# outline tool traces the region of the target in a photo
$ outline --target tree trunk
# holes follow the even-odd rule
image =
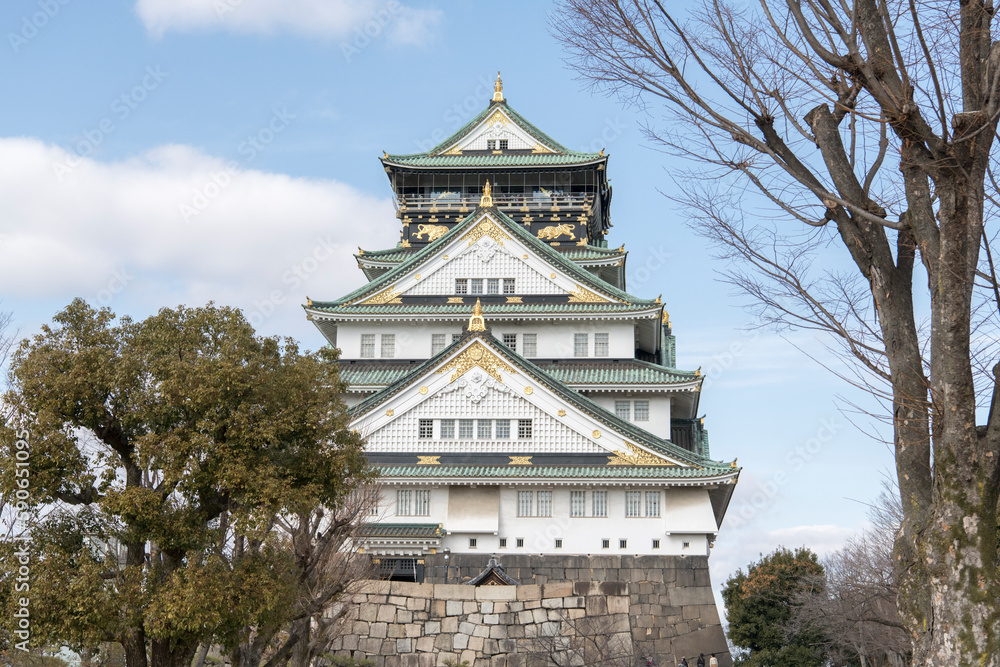
[[[148,663],[147,658],[144,630],[140,627],[129,634],[122,643],[124,650],[126,663],[127,667],[147,667]]]
[[[210,648],[210,643],[206,642],[201,645],[196,655],[195,661],[191,667],[204,667],[205,662]]]

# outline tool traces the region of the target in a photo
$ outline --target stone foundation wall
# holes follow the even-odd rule
[[[730,667],[731,661],[710,585],[706,558],[648,557],[551,557],[507,556],[501,561],[509,575],[521,580],[521,585],[474,587],[455,582],[473,577],[484,568],[489,556],[461,554],[449,558],[449,583],[444,583],[444,569],[435,567],[439,558],[427,559],[428,583],[361,581],[346,601],[345,617],[333,649],[336,654],[373,659],[378,667],[427,667],[443,665],[445,660],[468,661],[472,667],[529,667],[545,665],[572,665],[645,666],[650,659],[659,667],[673,667],[685,655],[692,667],[698,654],[716,653],[722,667]]]

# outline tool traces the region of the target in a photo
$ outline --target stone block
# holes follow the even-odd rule
[[[387,603],[396,606],[405,606],[406,598],[402,596],[396,595],[389,595]],[[407,582],[391,582],[394,583],[409,583]]]
[[[573,582],[558,582],[556,583],[548,583],[543,586],[543,598],[560,598],[573,595]]]
[[[499,642],[494,639],[486,639],[484,645],[482,652],[486,656],[491,656],[499,653]]]
[[[446,616],[456,616],[464,614],[464,606],[462,601],[458,600],[448,600],[446,603]]]
[[[362,621],[373,622],[377,619],[377,615],[379,607],[376,604],[364,603],[359,606],[358,619]]]
[[[453,642],[453,648],[456,650],[463,650],[468,648],[470,636],[469,634],[461,633],[454,635]]]
[[[351,583],[348,588],[348,592],[353,594],[380,595],[389,595],[392,582],[381,580],[360,580]]]
[[[493,601],[500,600],[509,601],[517,599],[517,586],[481,586],[475,588],[476,600],[486,600]]]
[[[359,650],[370,655],[378,655],[381,648],[381,639],[369,637],[365,637],[360,641]]]
[[[460,661],[466,662],[471,666],[475,660],[476,656],[475,651],[471,650],[466,650],[461,652]]]
[[[436,599],[453,600],[474,600],[476,593],[480,588],[466,585],[456,584],[434,584],[434,594]]]
[[[437,656],[435,655],[423,654],[418,656],[418,667],[434,667],[437,663]]]
[[[630,612],[630,601],[628,597],[624,596],[610,596],[606,598],[607,604],[607,610],[609,614],[626,614]]]
[[[524,638],[525,634],[524,627],[525,626],[517,624],[513,624],[508,626],[507,627],[508,638],[517,639]]]
[[[388,624],[387,638],[396,639],[404,637],[404,626],[400,624]]]
[[[386,656],[383,663],[384,667],[401,667],[402,657],[398,656]]]
[[[370,637],[383,639],[387,637],[388,623],[379,622],[371,624],[369,634]]]
[[[419,652],[434,652],[434,642],[435,636],[423,636],[418,639],[416,643],[416,650]]]
[[[360,640],[359,636],[354,634],[350,634],[342,637],[343,640],[341,648],[346,650],[353,651],[358,649]]]
[[[479,611],[484,614],[489,614],[494,613],[494,609],[495,603],[491,601],[484,601],[479,603]],[[478,600],[478,594],[477,597]]]
[[[466,621],[468,622],[460,622],[458,632],[470,635],[474,632],[476,625],[475,623]]]
[[[547,614],[546,610],[538,608],[532,611],[533,619],[534,623],[539,623],[544,622],[547,618]]]
[[[406,598],[415,597],[433,597],[434,593],[433,585],[410,582],[394,581],[390,583],[389,594]]]
[[[670,605],[675,606],[703,605],[714,604],[714,596],[711,589],[706,587],[700,588],[684,588],[678,587],[670,590],[669,595]]]
[[[527,610],[531,610],[536,609],[541,607],[541,603],[540,598],[536,600],[528,600],[524,601],[524,608]]]
[[[551,621],[542,623],[539,632],[540,636],[547,637],[553,637],[558,635],[560,630],[560,622]]]
[[[516,600],[538,600],[541,596],[541,587],[537,585],[523,585],[515,587],[516,591]]]
[[[442,620],[442,633],[452,633],[457,632],[458,628],[459,621],[458,617],[447,617]]]
[[[586,608],[588,616],[596,616],[608,614],[608,609],[607,598],[603,596],[590,596],[586,598]]]
[[[517,623],[524,624],[532,622],[533,618],[533,613],[530,611],[522,611],[517,614]]]
[[[475,651],[481,651],[483,647],[485,642],[485,638],[478,636],[473,636],[469,638],[468,645],[468,649]]]
[[[443,633],[434,639],[434,646],[439,651],[450,651],[452,648],[453,635],[449,633]]]
[[[487,625],[495,625],[499,623],[499,615],[495,614],[487,614],[483,616],[483,623]]]
[[[441,621],[427,621],[424,625],[424,634],[431,635],[435,635],[441,633]]]
[[[585,596],[597,591],[597,586],[595,582],[589,581],[575,581],[573,584],[573,594],[579,596]]]
[[[513,602],[507,602],[508,610],[512,612],[518,612],[523,611],[524,607],[524,602],[515,601]]]
[[[585,606],[585,597],[573,596],[569,597],[563,598],[563,608],[581,608]]]
[[[585,609],[579,608],[574,608],[572,609],[565,610],[565,613],[569,619],[573,620],[581,618],[587,615]]]
[[[559,609],[563,608],[563,598],[546,598],[542,600],[542,607],[546,609]]]
[[[388,605],[381,605],[378,609],[376,620],[379,622],[388,623],[394,622],[396,613],[396,606]]]
[[[412,639],[406,638],[396,639],[396,653],[399,654],[407,653],[411,653],[413,649],[413,643]]]
[[[402,656],[401,667],[419,667],[419,657],[416,655],[411,654],[411,655]]]
[[[629,586],[627,582],[623,581],[604,581],[599,583],[599,590],[602,595],[610,596],[613,595],[629,595]]]
[[[404,636],[410,638],[414,638],[418,637],[422,635],[422,626],[416,623],[413,623],[404,625]]]
[[[495,625],[490,628],[490,633],[489,637],[493,639],[507,639],[508,635],[507,631],[507,627],[504,625]]]
[[[463,601],[463,610],[464,614],[473,614],[479,612],[479,603],[472,601]]]
[[[370,627],[370,623],[363,621],[357,621],[353,623],[352,632],[357,635],[362,636],[368,636]]]
[[[431,600],[430,618],[439,618],[446,615],[447,602],[444,600]]]
[[[406,608],[411,611],[425,611],[428,609],[429,601],[427,598],[421,598],[413,597],[406,600]],[[405,584],[410,582],[401,582]]]

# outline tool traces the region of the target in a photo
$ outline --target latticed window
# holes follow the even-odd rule
[[[517,334],[507,334],[502,334],[503,343],[507,346],[512,350],[517,351]]]
[[[475,295],[479,295],[483,294],[483,279],[479,278],[470,279],[470,285],[471,289],[470,293]]]
[[[518,439],[528,439],[532,438],[532,420],[528,419],[518,420]]]
[[[497,419],[495,433],[497,439],[510,439],[510,419]]]
[[[522,352],[525,357],[533,357],[537,356],[537,334],[531,333],[522,334]]]
[[[531,491],[518,491],[518,517],[529,517],[533,515],[532,513],[533,497],[534,493]]]
[[[597,357],[605,357],[609,356],[609,334],[605,333],[595,333],[595,346],[594,355]]]
[[[537,516],[544,517],[548,517],[552,515],[552,491],[537,491]]]
[[[440,439],[454,439],[455,435],[455,420],[451,419],[441,420],[440,429]]]
[[[525,547],[524,546],[524,538],[516,538],[516,547],[521,548]]]
[[[415,493],[415,503],[414,516],[430,516],[430,490],[417,490]]]
[[[557,549],[561,549],[563,545],[563,540],[561,539],[555,539],[555,548]]]
[[[418,437],[422,439],[428,439],[433,438],[433,419],[420,419],[419,422],[418,433]]]
[[[570,517],[585,517],[585,491],[571,491]]]
[[[499,541],[499,547],[502,548],[506,548],[507,546],[507,539],[505,538],[500,538]]]
[[[602,549],[606,549],[610,548],[610,539],[604,538],[606,539],[602,539]]]
[[[588,355],[589,347],[588,334],[578,334],[574,334],[574,357],[587,357]]]
[[[473,420],[469,419],[461,419],[459,422],[459,439],[473,439]]]
[[[374,358],[375,354],[375,334],[361,334],[361,358]]]
[[[634,421],[649,421],[649,400],[637,400],[633,402],[634,414]]]
[[[380,356],[383,358],[393,358],[395,355],[395,334],[381,334],[381,347]]]
[[[492,438],[492,420],[477,420],[477,438],[483,440],[487,440]]]
[[[515,279],[511,278],[508,279],[504,278],[503,281],[503,294],[516,294],[515,285]]]
[[[631,421],[631,406],[630,401],[624,400],[615,400],[615,413],[617,417],[626,421]]]
[[[477,548],[477,538],[469,538],[469,549],[473,549]]]
[[[619,548],[622,549],[626,549],[627,547],[627,540],[625,539],[620,539],[619,542]]]
[[[646,492],[645,496],[646,514],[647,517],[660,517],[660,496],[659,492]]]
[[[500,139],[499,142],[499,149],[502,150],[507,150],[508,148],[508,144],[509,140],[507,139]]]
[[[641,492],[626,492],[625,497],[625,517],[642,517]]]
[[[455,279],[455,294],[468,294],[468,279]]]
[[[595,517],[607,517],[607,491],[592,491],[592,515]]]
[[[500,293],[500,279],[495,278],[487,279],[487,294],[495,295]]]
[[[400,516],[408,516],[412,515],[413,509],[413,492],[410,490],[398,490],[397,495],[396,514]]]
[[[431,356],[435,355],[442,351],[446,346],[446,334],[432,334],[432,345]]]
[[[493,139],[488,139],[487,142],[487,149],[490,150],[496,150],[496,148],[497,140]]]
[[[655,549],[659,549],[660,547],[660,540],[658,539],[653,539],[652,542],[652,548]]]

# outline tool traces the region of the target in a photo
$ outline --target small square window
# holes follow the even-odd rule
[[[532,439],[532,419],[520,419],[518,422],[518,439]]]
[[[574,357],[587,357],[589,350],[589,334],[578,334],[574,334]]]
[[[432,334],[432,345],[431,356],[435,355],[441,352],[446,346],[446,334]]]
[[[500,280],[495,278],[487,279],[487,294],[495,295],[500,293]]]
[[[682,544],[682,548],[689,548],[690,546],[690,542],[683,542]]]
[[[433,438],[433,419],[420,419],[419,422],[418,437],[421,439],[429,439]]]
[[[624,400],[615,400],[615,413],[618,418],[627,421],[631,421],[631,405],[630,401]]]
[[[502,150],[507,150],[508,148],[508,141],[510,140],[504,139],[500,139],[499,142],[499,149]]]
[[[505,538],[500,538],[499,541],[499,548],[506,548],[507,546],[507,539]]]
[[[503,294],[515,294],[515,279],[511,278],[512,279],[503,279]]]
[[[469,538],[469,549],[473,549],[477,548],[477,538]]]
[[[459,422],[459,439],[473,439],[473,420],[469,419],[461,419]]]
[[[602,549],[606,549],[610,548],[610,540],[608,539],[602,539]]]
[[[627,547],[627,540],[625,539],[620,539],[619,542],[619,548],[622,549],[626,549]]]
[[[595,346],[594,355],[597,357],[605,357],[609,356],[609,334],[605,333],[595,333]]]
[[[455,419],[446,419],[441,421],[440,426],[440,439],[454,439],[455,435]]]
[[[361,334],[361,349],[360,354],[361,358],[374,358],[375,354],[375,334]]]
[[[475,295],[479,295],[483,294],[483,279],[479,278],[470,279],[471,287],[470,293]]]
[[[634,417],[634,421],[638,422],[641,421],[649,421],[649,400],[637,400],[633,402]]]
[[[516,538],[516,547],[521,548],[525,547],[524,546],[524,538]]]
[[[537,357],[537,334],[532,333],[530,334],[526,333],[522,335],[522,352],[525,357]]]
[[[382,358],[395,358],[395,334],[381,334],[381,348],[380,352]]]
[[[488,139],[487,142],[487,150],[496,150],[496,145],[497,141],[494,139]]]
[[[652,548],[655,549],[659,549],[660,547],[660,540],[658,539],[653,539],[652,542]]]
[[[485,420],[481,419],[477,421],[477,439],[484,440],[488,440],[492,438],[492,420]]]
[[[468,279],[455,279],[455,294],[468,294]]]
[[[496,426],[495,435],[496,439],[510,439],[510,419],[498,419],[496,422]]]
[[[563,546],[563,540],[561,539],[555,539],[555,548],[560,550]]]
[[[517,334],[502,334],[502,339],[504,344],[512,350],[515,351],[517,350]]]

